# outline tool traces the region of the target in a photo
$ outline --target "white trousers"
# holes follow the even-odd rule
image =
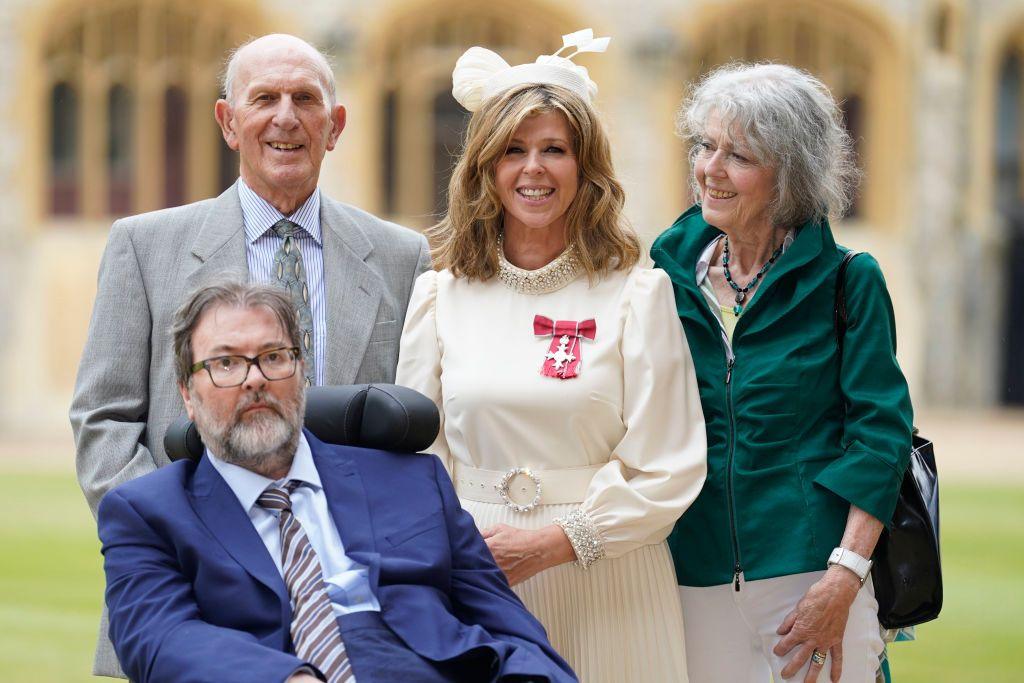
[[[741,579],[739,592],[732,584],[709,587],[679,587],[684,620],[688,672],[690,683],[768,683],[773,676],[776,683],[783,683],[781,671],[796,653],[796,648],[780,659],[771,651],[781,638],[776,632],[786,615],[793,609],[809,588],[825,574],[824,570],[750,582]],[[841,683],[873,683],[879,666],[879,656],[884,646],[880,633],[873,587],[869,578],[852,603],[843,641],[843,661]],[[818,677],[818,683],[828,683],[832,658],[830,653]],[[802,683],[810,665],[809,660],[789,682]]]

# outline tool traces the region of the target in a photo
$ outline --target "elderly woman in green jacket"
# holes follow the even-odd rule
[[[695,362],[708,436],[708,477],[702,492],[670,536],[686,626],[686,648],[690,683],[781,680],[874,682],[882,643],[869,571],[871,555],[884,523],[891,518],[910,451],[912,412],[906,381],[897,363],[893,309],[878,263],[867,253],[851,261],[846,274],[848,328],[840,351],[833,314],[838,268],[847,250],[835,243],[828,221],[848,207],[857,172],[839,109],[827,88],[810,74],[788,66],[733,64],[716,70],[701,81],[684,104],[679,117],[679,134],[692,141],[693,189],[698,199],[654,244],[651,257],[673,280],[679,316]]]

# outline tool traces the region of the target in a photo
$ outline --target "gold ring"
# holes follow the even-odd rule
[[[826,660],[826,652],[820,651],[822,650],[815,649],[812,654],[811,659],[812,662],[817,665],[823,665]]]

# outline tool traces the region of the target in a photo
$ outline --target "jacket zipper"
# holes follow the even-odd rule
[[[735,593],[740,591],[740,577],[743,572],[740,557],[736,519],[733,480],[733,472],[735,449],[735,418],[732,399],[732,389],[731,380],[733,368],[735,364],[735,358],[729,354],[725,379],[728,418],[729,422],[729,436],[726,477],[727,475],[726,488],[730,531],[734,561],[734,567],[733,584]]]
[[[734,497],[733,474],[735,451],[735,433],[736,429],[731,380],[735,362],[735,356],[732,346],[731,340],[725,330],[720,314],[713,314],[718,323],[727,363],[727,369],[725,377],[725,385],[729,426],[729,431],[726,476],[726,491],[730,533],[734,561],[733,586],[735,592],[740,592],[741,588],[740,578],[743,572],[739,546]],[[713,308],[712,301],[708,301],[709,307]],[[717,296],[712,299],[717,304]]]

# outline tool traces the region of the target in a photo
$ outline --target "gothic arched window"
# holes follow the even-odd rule
[[[173,86],[165,90],[164,105],[164,185],[163,201],[166,206],[178,206],[187,202],[187,165],[188,101],[186,93],[181,87]]]
[[[1014,207],[1022,198],[1022,159],[1024,159],[1024,135],[1021,130],[1024,119],[1022,101],[1024,94],[1024,72],[1020,55],[1011,51],[1003,60],[999,70],[998,81],[995,158],[996,164],[996,201],[1000,208]]]
[[[73,215],[79,210],[79,155],[78,140],[79,118],[79,105],[77,93],[73,86],[66,82],[58,82],[51,88],[49,103],[49,184],[50,190],[49,211],[55,215]]]
[[[44,148],[49,150],[45,207],[51,215],[98,218],[157,209],[214,195],[237,176],[237,155],[217,152],[224,144],[211,112],[218,93],[217,77],[227,50],[252,34],[257,27],[242,20],[228,3],[216,0],[199,4],[180,0],[97,0],[62,11],[51,21],[43,46],[48,118]]]
[[[555,52],[561,44],[559,33],[485,10],[465,10],[460,7],[458,13],[431,12],[429,16],[418,14],[402,17],[390,33],[395,42],[381,46],[383,73],[380,103],[380,140],[379,147],[382,212],[408,225],[425,226],[432,222],[445,207],[449,178],[459,153],[469,116],[451,96],[451,67],[468,45],[483,45],[494,50],[512,64],[533,61],[538,55]]]
[[[132,212],[135,174],[133,149],[134,117],[132,92],[125,85],[117,84],[110,88],[108,96],[107,117],[107,167],[108,189],[108,212],[113,215],[123,215]]]

